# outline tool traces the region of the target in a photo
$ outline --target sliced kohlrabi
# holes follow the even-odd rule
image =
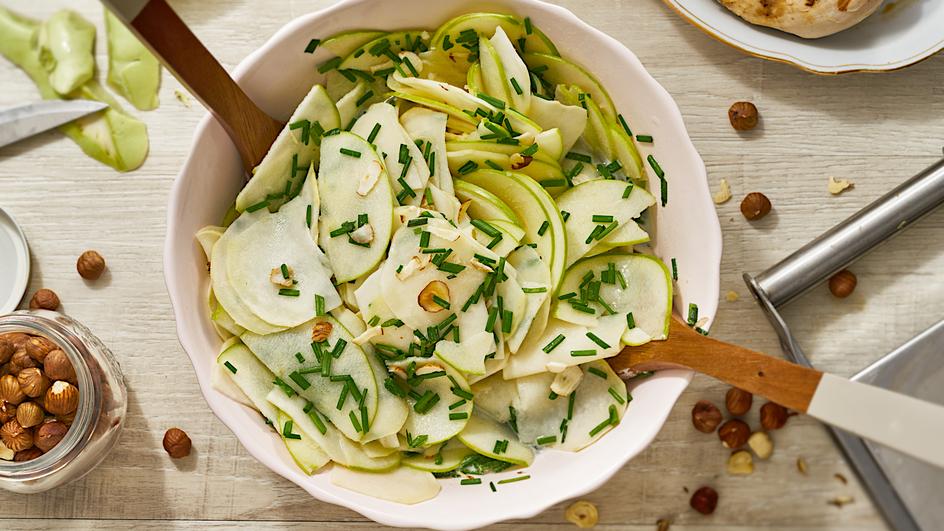
[[[505,380],[502,374],[494,374],[472,385],[472,391],[474,395],[475,409],[477,414],[485,413],[492,420],[504,424],[511,420],[515,404],[518,398],[518,388],[515,380]]]
[[[342,488],[384,500],[409,505],[420,503],[436,497],[442,488],[432,473],[405,466],[391,471],[378,473],[362,472],[339,466],[333,468],[330,475],[333,484]]]
[[[214,262],[218,267],[211,269],[211,276],[217,275],[221,265],[225,266],[229,282],[241,301],[257,316],[264,321],[280,327],[297,326],[315,317],[318,306],[316,297],[323,301],[324,311],[329,311],[341,304],[340,298],[331,280],[331,272],[324,255],[312,239],[306,220],[311,198],[300,194],[274,214],[264,209],[251,213],[245,213],[229,227],[214,249]],[[250,330],[255,328],[242,324],[220,295],[221,291],[214,281],[214,289],[223,305],[239,324]],[[220,265],[217,255],[222,247],[226,249],[225,263]],[[284,263],[286,272],[280,271]]]
[[[453,180],[449,170],[445,146],[445,135],[448,116],[443,113],[419,107],[415,107],[400,115],[400,121],[407,134],[415,141],[421,141],[429,145],[428,149],[424,144],[422,151],[430,172],[429,182],[448,194],[454,194]]]
[[[556,90],[557,99],[567,104],[573,105],[580,104],[587,112],[587,123],[582,137],[593,150],[597,158],[608,163],[616,159],[616,155],[611,136],[610,124],[597,103],[590,94],[581,91],[579,87],[559,85]]]
[[[504,378],[517,378],[546,371],[560,372],[567,367],[613,356],[619,353],[621,346],[620,339],[627,328],[626,318],[624,314],[599,317],[596,326],[587,327],[555,319],[550,320],[542,335],[529,338],[510,359],[503,371]]]
[[[239,403],[246,405],[255,409],[255,405],[235,382],[232,377],[233,373],[221,363],[217,362],[212,365],[211,376],[211,386],[216,390]],[[223,340],[220,350],[221,354],[233,346],[240,342],[238,337],[231,336]]]
[[[625,384],[613,371],[605,361],[595,361],[579,366],[584,373],[579,385],[573,393],[572,414],[567,422],[565,435],[554,447],[571,451],[578,451],[592,444],[615,426],[624,415],[630,399]],[[616,417],[611,419],[611,408],[615,409]],[[568,400],[559,396],[558,401]]]
[[[558,129],[562,140],[562,153],[568,152],[583,134],[587,123],[587,110],[577,105],[566,105],[558,101],[541,98],[532,98],[529,116],[541,127],[546,130]]]
[[[639,254],[608,254],[582,260],[573,265],[568,271],[561,286],[561,293],[579,293],[581,284],[585,278],[590,282],[599,282],[599,297],[616,313],[623,316],[632,312],[634,325],[653,339],[661,340],[667,337],[672,307],[672,283],[671,274],[663,262],[654,256]],[[590,301],[585,303],[596,312],[592,314],[574,309],[573,305],[564,300],[557,302],[554,312],[555,318],[592,327],[605,310],[598,302]],[[609,270],[616,271],[615,283],[601,282],[601,274]],[[645,337],[637,335],[627,337],[627,342],[637,343]]]
[[[266,398],[273,385],[274,375],[246,346],[234,340],[217,358],[217,363],[224,368],[232,380],[251,402],[254,407],[267,419],[271,422],[275,422],[277,417],[277,411]]]
[[[243,341],[269,370],[296,393],[311,402],[348,438],[355,441],[364,440],[370,430],[363,427],[364,416],[371,425],[378,410],[378,384],[366,353],[354,343],[351,334],[333,318],[324,316],[302,325],[276,334],[260,335],[248,332],[241,337]],[[325,341],[313,343],[312,336],[316,327],[326,327],[330,325],[331,330]],[[359,404],[360,397],[364,405]]]
[[[364,139],[373,138],[372,142],[382,157],[398,198],[404,203],[419,204],[424,190],[430,177],[430,171],[424,161],[423,154],[400,123],[396,108],[387,103],[375,103],[355,123],[350,131]]]
[[[300,434],[294,427],[294,421],[285,413],[278,410],[275,425],[289,453],[295,462],[304,473],[310,475],[331,461],[330,457],[316,444],[311,439]]]
[[[525,337],[531,334],[542,334],[545,323],[535,322],[549,296],[550,284],[550,271],[539,255],[534,249],[528,246],[522,246],[508,255],[508,263],[516,270],[518,281],[524,293],[526,303],[522,314],[520,323],[515,332],[506,338],[506,346],[512,353],[517,352]]]
[[[583,183],[568,190],[557,198],[557,206],[562,210],[571,213],[565,226],[567,234],[567,258],[566,262],[568,266],[580,259],[598,242],[607,236],[620,226],[630,223],[633,217],[637,217],[647,208],[655,203],[655,198],[644,189],[623,181],[600,179]]]
[[[534,455],[531,449],[519,442],[514,432],[506,426],[498,423],[482,415],[473,413],[465,428],[458,436],[459,440],[475,452],[488,457],[513,464],[525,466],[530,465],[533,460]],[[497,442],[502,442],[498,447],[500,452],[495,451]]]
[[[462,337],[460,342],[456,342],[449,339],[443,339],[437,345],[434,353],[436,357],[440,359],[455,369],[467,375],[480,375],[485,373],[485,357],[494,351],[495,343],[492,334],[483,330],[468,337]]]
[[[319,156],[320,132],[328,131],[341,126],[338,110],[334,102],[328,95],[323,86],[315,85],[300,103],[260,164],[253,170],[253,176],[237,197],[236,207],[239,212],[262,205],[273,210],[290,198],[293,191],[300,185],[313,161],[317,167]]]
[[[471,389],[462,375],[447,365],[434,361],[416,365],[413,378],[407,380],[413,391],[407,398],[411,407],[403,429],[409,436],[407,441],[414,440],[414,448],[421,448],[449,440],[464,429],[473,410],[473,402],[464,398]]]
[[[349,282],[374,269],[383,257],[392,232],[394,200],[390,181],[380,158],[368,142],[355,134],[342,132],[325,138],[322,143],[322,167],[318,185],[322,200],[319,234],[319,243],[325,250],[337,283]]]
[[[559,442],[562,436],[561,430],[562,422],[566,417],[568,409],[568,396],[558,396],[551,391],[551,383],[555,380],[556,374],[545,372],[514,379],[517,389],[517,395],[514,405],[516,413],[516,423],[518,436],[520,441],[527,444],[537,444],[542,446]]]
[[[525,114],[529,114],[532,97],[530,74],[527,67],[502,27],[498,25],[493,36],[488,41],[496,55],[497,59],[501,66],[502,77],[501,82],[509,99],[504,100],[513,108]],[[484,61],[484,56],[481,47],[486,39],[480,39],[480,61]]]

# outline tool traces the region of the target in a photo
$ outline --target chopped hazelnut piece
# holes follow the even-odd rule
[[[727,462],[727,470],[729,474],[736,475],[748,475],[752,473],[754,469],[752,456],[747,450],[739,450],[731,454]]]
[[[850,188],[854,187],[854,183],[847,179],[841,179],[837,180],[834,176],[829,176],[828,181],[828,191],[833,195],[837,195]]]
[[[773,449],[773,443],[771,437],[765,432],[759,431],[752,434],[748,440],[748,445],[758,458],[763,459],[767,459],[772,455]]]
[[[730,187],[728,182],[726,179],[722,178],[719,183],[719,187],[718,191],[713,195],[713,199],[716,204],[722,204],[726,202],[731,199],[732,195]]]

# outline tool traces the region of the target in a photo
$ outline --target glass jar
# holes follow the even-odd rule
[[[120,368],[112,353],[85,326],[70,318],[56,312],[38,310],[34,311],[19,311],[0,317],[0,334],[18,332],[44,337],[56,344],[67,356],[74,366],[79,394],[79,402],[72,425],[61,442],[40,457],[28,461],[16,462],[0,460],[0,488],[20,493],[31,493],[45,491],[82,477],[101,462],[117,442],[125,417],[127,406],[127,392]]]

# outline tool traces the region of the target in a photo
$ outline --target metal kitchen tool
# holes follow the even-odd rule
[[[18,141],[67,123],[82,117],[108,108],[107,104],[101,102],[84,100],[71,100],[67,101],[44,101],[6,109],[0,110],[0,148]]]
[[[778,310],[883,242],[897,234],[944,203],[944,158],[831,229],[769,269],[755,276],[745,274],[744,279],[776,331],[785,354],[796,363],[807,366],[811,364]],[[857,472],[864,486],[890,525],[897,530],[944,529],[944,509],[938,501],[944,483],[944,472],[860,439],[841,430],[831,429],[833,436]],[[940,354],[940,345],[944,344],[944,320],[858,374],[853,379],[885,387],[944,405],[944,360]]]

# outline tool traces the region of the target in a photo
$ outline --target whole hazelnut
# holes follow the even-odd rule
[[[29,356],[25,348],[21,348],[15,352],[9,363],[10,367],[10,374],[16,374],[27,368],[37,367],[37,362]]]
[[[4,400],[0,400],[0,425],[9,421],[16,417],[16,413],[18,406]]]
[[[719,409],[713,404],[706,400],[699,400],[692,409],[692,423],[697,430],[704,433],[712,433],[722,421],[722,415]]]
[[[742,201],[740,207],[741,212],[745,218],[751,221],[758,220],[766,216],[771,211],[772,207],[770,200],[764,194],[757,192],[753,192],[746,195]]]
[[[67,382],[59,380],[53,383],[45,393],[44,404],[47,411],[54,415],[65,415],[73,412],[77,409],[79,396],[79,392],[78,388]]]
[[[56,344],[44,337],[32,337],[26,344],[26,351],[29,356],[36,361],[42,363],[49,352],[57,348]]]
[[[166,452],[173,458],[182,458],[188,456],[191,450],[192,444],[191,440],[187,434],[182,430],[176,427],[167,430],[164,435],[163,440],[163,446]]]
[[[857,276],[847,269],[843,269],[831,277],[828,282],[830,292],[837,298],[845,298],[852,294],[857,285]]]
[[[760,408],[760,421],[763,428],[768,431],[782,428],[786,423],[788,416],[788,412],[784,407],[772,402],[767,402]]]
[[[17,375],[18,382],[24,394],[29,397],[34,398],[42,396],[49,388],[51,384],[50,380],[42,372],[39,368],[34,367],[21,370]]]
[[[73,422],[76,415],[75,411],[64,415],[55,415],[55,419],[67,425],[67,426],[71,426]]]
[[[14,462],[18,462],[29,461],[37,458],[43,455],[43,451],[35,447],[35,446],[28,449],[19,451],[15,453],[13,460]]]
[[[31,310],[41,309],[55,311],[60,305],[60,300],[56,293],[48,289],[44,288],[39,290],[35,293],[30,301],[29,306]]]
[[[726,399],[725,401],[727,410],[733,415],[741,416],[745,414],[751,409],[753,395],[749,392],[733,386],[726,394]]]
[[[16,410],[16,418],[23,428],[30,428],[38,425],[42,423],[45,417],[45,412],[37,403],[30,401],[19,404]]]
[[[17,332],[5,334],[12,340],[15,351],[16,350],[24,349],[27,342],[32,336],[25,333]]]
[[[750,102],[740,101],[735,103],[730,107],[728,112],[729,120],[733,128],[739,131],[744,131],[754,129],[758,122],[758,111],[755,105]]]
[[[709,515],[713,513],[717,505],[718,499],[718,494],[712,487],[704,486],[696,490],[693,494],[690,500],[690,506],[703,515]]]
[[[720,426],[718,433],[724,447],[731,449],[736,449],[741,447],[748,442],[751,431],[748,425],[743,421],[739,419],[730,419]]]
[[[0,336],[0,364],[4,364],[9,361],[16,349],[14,345],[13,338],[5,334]]]
[[[78,258],[76,268],[81,277],[88,280],[97,280],[102,274],[106,267],[105,259],[97,252],[93,250],[86,251]]]
[[[0,399],[10,404],[17,405],[27,398],[23,392],[15,375],[9,374],[0,378]]]
[[[27,449],[33,446],[34,442],[32,432],[27,428],[22,427],[15,418],[3,424],[0,428],[0,438],[6,447],[15,452]]]
[[[70,428],[60,421],[53,420],[42,424],[36,429],[35,438],[35,446],[42,450],[43,452],[47,452],[60,443]]]
[[[63,380],[75,384],[76,382],[76,375],[74,367],[64,351],[57,349],[48,353],[44,361],[43,368],[48,378],[52,380]]]

